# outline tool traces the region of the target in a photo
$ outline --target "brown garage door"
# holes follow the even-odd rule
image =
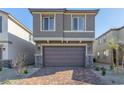
[[[44,65],[47,66],[84,66],[85,58],[85,47],[44,47]]]

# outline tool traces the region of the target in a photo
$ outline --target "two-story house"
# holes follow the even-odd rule
[[[93,54],[93,42],[95,39],[95,16],[97,15],[98,11],[99,10],[77,10],[57,9],[44,9],[38,8],[40,9],[34,8],[30,8],[32,9],[29,9],[33,16],[33,34],[34,40],[36,44],[37,48],[35,54],[35,62],[37,66],[52,66],[56,67],[67,66],[87,66],[92,64]]]
[[[20,53],[24,52],[24,55],[25,53],[27,60],[27,64],[29,61],[29,64],[34,62],[34,55],[35,47],[33,41],[33,35],[31,31],[22,24],[15,18],[10,14],[6,12],[2,11],[0,11],[0,62],[1,62],[5,65],[11,64],[11,62],[13,62],[17,59],[20,54]]]
[[[121,63],[124,55],[123,56],[123,52],[122,48],[123,50],[124,40],[124,26],[123,26],[119,28],[113,28],[104,33],[97,38],[96,39],[94,43],[94,57],[95,57],[97,62],[111,64],[114,60],[114,63]],[[118,46],[117,49],[113,49],[113,51],[110,45],[109,47],[109,42],[110,44],[111,42]]]

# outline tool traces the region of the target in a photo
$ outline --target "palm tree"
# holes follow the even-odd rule
[[[115,39],[112,39],[107,42],[108,47],[110,50],[112,57],[111,55],[112,65],[117,66],[118,65],[117,62],[114,61],[116,61],[114,57],[114,52],[115,54],[119,47],[119,44],[115,42]]]
[[[119,53],[120,51],[119,56],[121,63],[123,69],[124,56],[124,44],[120,42],[119,43]]]

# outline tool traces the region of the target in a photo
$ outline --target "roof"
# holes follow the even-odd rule
[[[124,28],[124,26],[117,28],[112,28],[107,31],[98,37],[97,36],[96,40],[103,36],[104,35],[112,31],[116,31],[120,30]]]
[[[23,24],[13,16],[9,13],[1,10],[0,11],[1,12],[7,15],[9,15],[7,16],[11,19],[20,26],[28,32],[28,33],[32,34],[34,33]]]
[[[29,8],[29,10],[31,13],[34,12],[58,12],[71,13],[82,13],[80,12],[87,13],[96,13],[97,14],[99,10],[100,9],[92,10],[69,10],[65,8]]]

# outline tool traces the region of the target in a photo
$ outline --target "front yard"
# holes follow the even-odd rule
[[[103,80],[107,83],[105,84],[109,84],[109,85],[111,84],[114,85],[112,84],[116,85],[120,84],[124,84],[124,68],[119,67],[118,70],[116,69],[111,70],[110,65],[102,64],[97,64],[98,67],[99,65],[99,70],[96,70],[96,68],[92,69],[93,72]],[[104,67],[106,70],[106,74],[104,75],[102,75],[102,70],[100,69]]]
[[[98,76],[89,69],[88,69],[81,67],[44,67],[46,68],[41,68],[33,74],[27,78],[18,79],[12,80],[10,80],[8,81],[12,83],[10,84],[23,85],[100,85],[105,84]]]
[[[77,67],[48,67],[40,68],[28,67],[27,70],[28,73],[24,73],[18,74],[17,73],[15,69],[9,69],[5,68],[1,71],[0,72],[0,84],[5,84],[22,85],[83,85],[81,84],[86,85],[88,84],[93,85],[111,85],[120,84],[124,84],[124,69],[122,68],[118,70],[111,70],[109,65],[101,64],[97,64],[97,70],[96,67],[88,69],[89,68]],[[105,73],[104,71],[105,68]]]
[[[27,67],[27,72],[25,73],[17,74],[16,70],[15,69],[3,68],[1,72],[0,70],[0,84],[11,84],[11,82],[9,81],[14,80],[18,80],[24,78],[26,78],[31,75],[35,72],[38,71],[39,68],[35,68],[29,67],[28,69]]]

